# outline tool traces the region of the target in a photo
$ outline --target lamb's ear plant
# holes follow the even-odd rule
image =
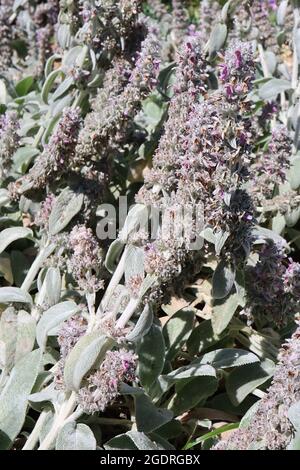
[[[299,354],[300,266],[298,262],[300,232],[299,77],[300,6],[297,1],[218,1],[106,0],[100,1],[2,0],[0,10],[0,448],[20,450],[72,450],[299,449]],[[129,209],[124,218],[120,201],[125,197]],[[227,439],[221,434],[234,429]]]

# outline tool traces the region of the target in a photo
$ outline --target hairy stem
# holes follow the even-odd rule
[[[47,450],[53,448],[57,436],[59,432],[65,423],[67,419],[71,416],[76,406],[76,395],[73,391],[70,398],[63,403],[58,414],[55,419],[53,424],[49,432],[43,441],[42,441],[38,450]]]
[[[52,254],[55,249],[56,244],[50,244],[41,249],[41,250],[33,263],[30,268],[25,278],[21,287],[21,289],[25,291],[29,291],[32,284],[39,270],[42,266],[46,259]]]
[[[33,450],[37,443],[40,435],[40,432],[43,426],[51,412],[50,410],[45,410],[41,412],[41,413],[35,424],[35,425],[22,450]]]

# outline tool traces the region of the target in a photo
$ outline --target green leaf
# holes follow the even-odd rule
[[[38,149],[30,147],[19,147],[16,151],[13,156],[14,166],[17,172],[22,173],[26,171],[29,165],[33,158],[37,156],[40,153]]]
[[[216,378],[216,371],[213,367],[209,365],[195,364],[188,364],[190,365],[183,366],[165,375],[161,375],[158,379],[158,383],[156,385],[155,396],[160,396],[166,392],[171,386],[179,382],[184,383],[196,377],[204,377],[204,376]]]
[[[214,302],[212,316],[211,321],[213,330],[216,335],[220,335],[226,328],[230,322],[239,305],[241,305],[241,299],[238,293],[232,294],[224,300],[217,300]]]
[[[61,393],[61,391],[55,388],[55,384],[52,382],[50,385],[42,389],[41,391],[33,393],[29,395],[28,399],[31,405],[35,410],[40,411],[44,408],[46,403],[51,403],[55,406],[57,406],[59,401],[59,396]]]
[[[75,346],[67,357],[64,370],[64,381],[67,389],[77,391],[80,387],[83,378],[95,364],[100,365],[104,358],[107,351],[112,348],[115,342],[113,338],[105,336],[98,331],[95,331],[82,337],[81,337]]]
[[[55,62],[56,61],[61,59],[61,58],[60,54],[54,54],[48,58],[46,62],[46,64],[44,70],[44,75],[46,79],[51,72],[52,72],[53,66]]]
[[[53,94],[51,98],[52,101],[55,101],[59,98],[70,89],[70,88],[74,83],[74,78],[71,76],[69,76],[59,85]]]
[[[168,408],[172,410],[175,416],[177,416],[185,412],[185,411],[193,409],[197,405],[201,406],[205,404],[207,398],[215,393],[218,387],[218,381],[215,376],[211,375],[205,375],[188,380],[182,384],[180,382],[180,387],[176,386],[176,392],[169,404]]]
[[[177,354],[188,339],[192,331],[194,322],[195,315],[193,310],[189,310],[188,308],[184,308],[179,311],[175,314],[168,320],[164,326],[163,331],[164,338],[167,352],[166,356],[166,360],[171,361]]]
[[[31,88],[34,82],[34,77],[32,76],[28,76],[17,82],[15,89],[17,93],[18,96],[21,97],[27,95]]]
[[[183,450],[188,450],[205,441],[214,437],[218,436],[223,433],[232,430],[236,429],[239,427],[239,423],[229,423],[205,434],[199,438],[193,441],[189,442],[184,446]]]
[[[291,83],[287,80],[275,78],[271,78],[270,80],[262,85],[259,90],[259,97],[263,100],[275,100],[279,93],[285,92],[291,89]]]
[[[147,391],[162,371],[164,366],[165,352],[165,345],[161,329],[157,324],[153,324],[148,332],[141,340],[138,346],[137,351],[139,359],[139,377],[142,384]]]
[[[76,193],[67,187],[61,193],[56,200],[50,215],[49,220],[49,231],[51,235],[56,235],[67,226],[74,216],[79,212],[81,208],[83,203],[84,195]]]
[[[151,306],[147,303],[138,319],[137,323],[136,324],[130,333],[126,336],[126,340],[130,342],[135,342],[141,339],[144,335],[148,333],[153,323],[153,314]]]
[[[1,253],[13,242],[21,238],[25,238],[30,237],[32,236],[32,232],[30,229],[23,227],[16,227],[12,228],[8,228],[1,231],[0,236],[0,253]]]
[[[274,362],[268,359],[264,359],[260,364],[256,363],[247,365],[241,368],[235,369],[226,377],[226,389],[229,397],[234,406],[238,406],[244,399],[258,387],[268,380],[273,375],[275,367]]]
[[[13,302],[22,303],[27,303],[32,304],[32,300],[31,296],[27,292],[22,290],[21,288],[13,287],[4,287],[0,288],[0,303],[9,303]]]
[[[59,76],[63,76],[64,78],[64,73],[61,69],[57,69],[53,71],[47,76],[42,89],[41,94],[42,101],[46,104],[48,104],[48,98],[50,91],[52,88],[55,81]]]
[[[205,354],[201,357],[193,361],[190,365],[199,364],[209,364],[217,369],[224,369],[234,367],[238,367],[257,362],[260,362],[260,360],[256,355],[251,352],[240,349],[232,349],[228,348],[226,349],[219,349]]]
[[[230,265],[226,263],[222,260],[218,265],[214,273],[212,281],[212,295],[214,299],[222,299],[226,297],[230,292],[233,286],[235,279],[235,271]]]
[[[57,437],[56,444],[56,450],[96,450],[96,440],[94,435],[91,429],[86,425],[82,423],[78,424],[74,421],[65,424],[59,432]]]
[[[149,397],[144,394],[138,394],[134,395],[135,407],[135,414],[137,426],[138,431],[147,433],[153,431],[157,429],[168,422],[173,418],[173,413],[169,410],[162,408],[157,408],[152,402]]]
[[[164,447],[158,443],[154,442],[147,437],[147,435],[142,432],[134,431],[130,431],[125,434],[122,434],[113,438],[104,445],[105,450],[164,450]]]
[[[48,334],[51,330],[59,325],[68,318],[76,313],[80,310],[80,307],[76,305],[74,301],[65,301],[53,306],[44,312],[37,326],[36,335],[37,341],[40,347],[40,348],[44,349],[47,339]]]
[[[13,442],[21,430],[25,419],[28,402],[28,397],[31,391],[37,377],[41,360],[41,354],[40,350],[36,350],[25,355],[15,366],[0,396],[0,432],[8,438],[5,447],[6,449],[8,442]]]
[[[212,347],[220,341],[221,337],[217,336],[212,329],[212,325],[211,320],[204,320],[195,328],[193,330],[187,342],[187,349],[191,355],[195,355],[207,349]]]
[[[107,270],[111,273],[113,273],[118,263],[117,260],[122,251],[124,247],[124,243],[118,239],[116,239],[110,244],[105,260],[105,266]]]
[[[77,65],[77,59],[80,53],[82,52],[83,48],[81,45],[76,45],[78,46],[73,47],[68,51],[65,53],[62,62],[62,69],[67,72],[74,68],[75,65]]]

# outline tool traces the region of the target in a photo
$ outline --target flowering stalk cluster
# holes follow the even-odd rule
[[[259,258],[255,266],[247,266],[245,270],[245,275],[247,294],[247,302],[243,313],[247,315],[249,321],[262,320],[267,321],[280,327],[292,320],[299,311],[300,305],[299,287],[300,279],[300,264],[288,257],[285,249],[281,246],[272,242],[265,244],[259,253]]]
[[[58,334],[58,342],[60,350],[60,359],[57,365],[55,373],[55,386],[60,389],[64,389],[63,375],[66,358],[82,336],[86,333],[88,324],[86,319],[81,315],[75,315],[66,320],[63,324]]]
[[[200,40],[197,35],[188,39],[179,61],[174,91],[169,110],[169,118],[165,127],[165,131],[153,160],[153,168],[145,177],[145,185],[140,191],[136,200],[163,210],[170,207],[197,206],[203,207],[205,223],[213,227],[214,232],[222,231],[227,234],[227,240],[220,255],[230,259],[235,264],[242,262],[249,252],[253,222],[253,210],[251,198],[242,187],[248,177],[247,168],[251,155],[251,146],[254,137],[250,119],[246,116],[250,106],[247,97],[254,75],[254,65],[250,45],[234,43],[226,54],[221,69],[221,80],[223,84],[218,91],[212,92],[203,100],[202,96],[206,94],[207,71],[205,61],[201,55]],[[158,238],[153,243],[145,245],[145,256],[146,270],[157,275],[159,279],[171,278],[180,272],[191,255],[187,246],[194,240],[185,240],[179,250],[175,239],[165,242]]]
[[[37,159],[35,163],[28,173],[14,184],[14,188],[18,195],[32,189],[43,189],[57,178],[68,171],[72,165],[75,153],[75,149],[81,124],[80,109],[65,108],[62,116],[58,123],[56,130],[52,135],[42,154]]]
[[[13,33],[12,28],[9,23],[9,19],[12,12],[13,0],[2,0],[0,7],[0,68],[3,72],[11,65],[12,59],[11,43],[13,38]]]
[[[76,157],[79,161],[84,162],[91,160],[101,161],[102,160],[107,160],[118,153],[119,149],[123,147],[127,140],[132,127],[133,119],[140,108],[141,102],[152,89],[156,82],[158,71],[158,44],[153,33],[149,33],[149,35],[142,44],[140,53],[139,53],[135,63],[135,67],[129,75],[126,68],[121,75],[123,84],[128,80],[127,84],[119,94],[120,82],[112,86],[114,92],[108,97],[106,93],[107,100],[102,109],[100,109],[100,105],[96,104],[97,111],[93,111],[86,116],[83,128],[80,133],[78,143],[76,147]],[[117,62],[115,66],[119,68],[121,62]],[[103,104],[103,93],[100,97]]]
[[[12,165],[12,158],[14,153],[17,149],[19,144],[20,139],[18,133],[19,127],[19,123],[17,115],[15,112],[7,112],[2,116],[0,116],[0,180],[5,178]]]
[[[212,448],[215,450],[245,450],[254,449],[283,450],[287,448],[295,434],[295,430],[288,417],[288,410],[292,405],[300,400],[300,326],[287,342],[282,347],[278,355],[279,362],[276,368],[272,384],[268,390],[266,395],[262,398],[248,426],[237,430],[232,433],[228,439],[221,440]]]
[[[287,183],[287,172],[290,168],[290,159],[292,151],[292,141],[286,129],[283,125],[278,125],[273,129],[271,139],[267,151],[262,154],[257,161],[253,163],[250,170],[252,178],[249,190],[257,207],[264,209],[268,207],[268,201],[273,199],[276,193],[276,189],[282,184]]]
[[[89,375],[86,379],[86,385],[81,388],[78,393],[78,402],[83,411],[89,414],[105,410],[107,406],[115,400],[119,394],[121,384],[134,382],[136,378],[136,366],[137,356],[132,352],[123,348],[121,349],[107,352],[104,360],[97,371]]]
[[[180,0],[172,0],[172,35],[174,44],[178,47],[181,43],[183,38],[186,36],[188,28],[188,16],[187,11],[185,7],[185,2]]]
[[[79,288],[86,292],[94,292],[102,288],[103,288],[103,281],[99,278],[103,260],[103,255],[97,240],[94,236],[92,230],[84,225],[76,225],[69,234],[69,245],[71,252],[71,254],[67,263],[69,270],[77,281]]]
[[[221,9],[220,4],[217,0],[201,0],[199,7],[199,32],[201,35],[203,42],[204,43],[208,41],[211,32],[213,28],[217,22],[219,18]]]
[[[111,60],[114,55],[120,54],[125,47],[128,48],[131,41],[136,41],[135,36],[139,28],[139,15],[141,11],[142,0],[120,0],[116,1],[112,0],[105,0],[98,2],[94,0],[90,1],[81,0],[79,3],[79,14],[75,16],[82,19],[82,24],[77,36],[80,40],[89,45],[96,51],[101,51],[102,59],[107,59]]]

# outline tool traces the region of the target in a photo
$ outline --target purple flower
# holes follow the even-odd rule
[[[136,365],[137,357],[134,353],[123,348],[123,349],[107,352],[104,360],[98,370],[87,377],[86,380],[87,384],[78,391],[78,401],[82,409],[87,413],[94,413],[98,411],[104,411],[109,404],[116,399],[119,394],[120,385],[124,382],[130,383],[136,380]]]

